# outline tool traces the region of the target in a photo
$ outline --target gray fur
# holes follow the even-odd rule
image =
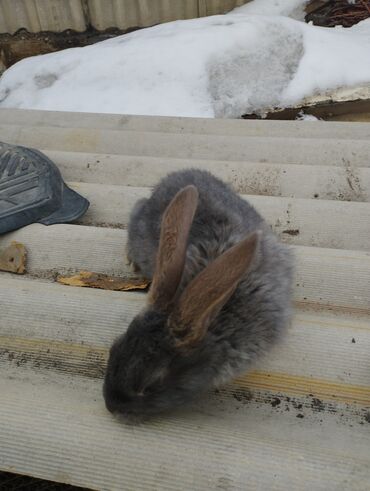
[[[292,258],[288,248],[280,243],[269,227],[251,205],[240,197],[225,184],[206,171],[191,169],[170,174],[159,183],[149,199],[139,201],[132,212],[128,234],[128,256],[146,278],[152,279],[159,240],[161,217],[171,200],[179,190],[190,184],[195,185],[199,193],[199,201],[189,236],[185,268],[177,294],[182,292],[191,279],[218,256],[256,230],[262,230],[258,251],[250,268],[209,329],[206,336],[198,346],[189,352],[182,352],[175,349],[173,340],[166,326],[168,313],[157,312],[153,307],[149,307],[133,320],[126,333],[112,345],[104,387],[104,394],[108,410],[130,417],[144,417],[185,404],[206,389],[225,382],[247,370],[255,359],[272,345],[289,321],[291,306]]]

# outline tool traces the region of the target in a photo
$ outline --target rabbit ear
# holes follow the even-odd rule
[[[211,323],[234,292],[238,284],[250,266],[256,253],[261,232],[259,231],[250,235],[242,241],[229,249],[215,260],[193,279],[181,295],[174,309],[169,318],[169,328],[176,341],[176,347],[190,349],[203,339]]]
[[[168,310],[174,297],[182,276],[185,260],[188,237],[198,202],[198,192],[195,186],[189,185],[178,192],[172,200],[165,211],[162,218],[160,237],[155,270],[151,287],[149,294],[149,301],[162,311]]]

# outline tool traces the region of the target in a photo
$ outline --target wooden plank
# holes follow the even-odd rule
[[[350,117],[356,115],[366,115],[370,110],[370,89],[368,84],[351,87],[342,87],[303,99],[297,106],[283,109],[277,109],[270,112],[265,117],[269,119],[296,119],[300,113],[309,114],[328,120],[335,119],[339,117],[348,115]],[[351,121],[351,119],[344,119],[347,121]],[[356,120],[361,122],[361,119]]]

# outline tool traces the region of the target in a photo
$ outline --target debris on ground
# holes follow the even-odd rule
[[[0,271],[11,272],[17,274],[23,274],[26,272],[26,268],[27,252],[25,246],[21,243],[13,241],[6,249],[0,252]]]
[[[282,109],[276,108],[263,116],[267,119],[284,120],[294,119],[304,121],[327,120],[339,120],[370,121],[370,85],[366,84],[352,87],[336,89],[302,99],[299,104]],[[242,116],[245,119],[257,119],[262,117],[256,114],[247,114]]]
[[[283,230],[282,234],[287,234],[292,236],[296,236],[299,235],[300,232],[299,229],[286,229],[288,230]]]
[[[358,23],[367,19],[370,17],[370,0],[355,0],[351,2],[347,0],[332,0],[328,1],[314,1],[310,3],[307,9],[308,13],[305,18],[306,22],[313,22],[315,26],[329,27],[342,26],[348,28],[353,26]],[[313,6],[310,8],[310,4]]]
[[[144,279],[124,279],[104,274],[84,271],[81,271],[79,274],[68,277],[64,277],[60,276],[56,279],[59,283],[70,286],[95,288],[113,291],[121,291],[144,290],[148,288],[150,282]]]

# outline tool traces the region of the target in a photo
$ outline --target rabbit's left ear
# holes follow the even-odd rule
[[[169,318],[168,325],[171,333],[175,339],[177,347],[187,349],[192,348],[203,339],[211,323],[234,292],[238,284],[249,268],[255,256],[260,238],[261,232],[258,231],[250,235],[217,258],[192,280],[181,295]]]

